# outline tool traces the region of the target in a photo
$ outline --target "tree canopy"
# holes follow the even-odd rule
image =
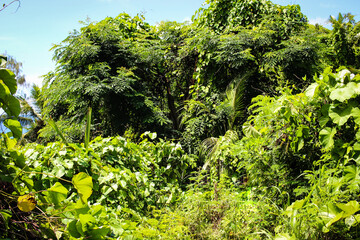
[[[152,27],[141,15],[131,16],[125,13],[96,22],[85,22],[83,27],[52,47],[57,68],[45,76],[43,88],[34,86],[32,90],[36,111],[22,102],[22,111],[29,110],[37,121],[25,139],[36,142],[24,145],[19,117],[21,110],[19,101],[15,96],[21,75],[21,65],[15,61],[6,65],[6,57],[0,56],[0,106],[8,116],[4,123],[9,130],[0,135],[0,218],[2,238],[22,237],[28,239],[278,239],[360,239],[360,177],[360,56],[359,47],[360,25],[350,13],[330,18],[332,29],[309,24],[298,5],[283,6],[264,0],[206,0],[207,5],[196,12],[191,23],[161,22]]]

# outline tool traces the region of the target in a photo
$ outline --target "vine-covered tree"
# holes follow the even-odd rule
[[[149,24],[143,21],[141,16],[130,17],[126,14],[121,14],[115,18],[107,18],[97,23],[92,23],[82,28],[80,32],[74,32],[59,45],[54,45],[55,57],[58,65],[56,71],[48,74],[45,79],[45,84],[42,97],[45,101],[44,112],[45,116],[58,120],[62,119],[78,124],[84,117],[89,106],[93,107],[95,131],[100,131],[104,135],[114,135],[123,133],[129,127],[133,128],[138,132],[149,130],[161,132],[161,123],[152,95],[147,94],[146,82],[138,76],[140,59],[132,50],[140,39],[149,39],[156,38]]]

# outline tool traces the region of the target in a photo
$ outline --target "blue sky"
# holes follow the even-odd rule
[[[41,81],[40,76],[54,69],[55,65],[52,61],[52,52],[49,51],[53,44],[59,43],[68,36],[70,31],[81,28],[79,21],[84,20],[88,17],[94,21],[98,21],[108,16],[115,17],[120,13],[125,12],[133,16],[140,12],[145,15],[146,21],[153,25],[163,20],[168,20],[181,22],[189,20],[196,10],[201,7],[204,0],[183,0],[179,1],[167,0],[21,0],[21,7],[17,10],[17,2],[0,13],[1,28],[0,37],[0,53],[6,52],[14,57],[19,61],[23,63],[23,71],[28,82],[34,82],[40,85]],[[359,0],[274,0],[273,2],[283,5],[294,4],[300,4],[303,13],[308,16],[311,23],[317,22],[324,24],[331,14],[335,16],[340,12],[345,13],[350,12],[358,17],[360,14],[360,4]],[[12,2],[9,0],[3,1],[0,4]]]

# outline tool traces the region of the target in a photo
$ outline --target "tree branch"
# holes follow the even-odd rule
[[[0,13],[2,11],[11,5],[16,2],[18,2],[18,6],[15,12],[19,9],[21,4],[20,0],[14,0],[8,4],[4,4],[0,10]]]

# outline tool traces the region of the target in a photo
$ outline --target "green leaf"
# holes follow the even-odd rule
[[[12,216],[12,214],[10,210],[0,210],[0,215],[2,218],[2,220],[5,224],[5,228],[8,229],[8,225],[10,220]]]
[[[322,128],[329,122],[330,118],[327,116],[323,116],[319,118],[319,124],[321,128],[322,126]]]
[[[354,122],[358,125],[360,126],[360,110],[357,106],[356,108],[352,108],[351,112],[351,116],[354,118]]]
[[[97,239],[102,240],[100,239],[105,239],[105,238],[110,231],[111,230],[107,227],[103,226],[99,227],[97,227],[95,228],[90,230],[89,235],[92,237],[90,238],[95,240]]]
[[[47,190],[44,194],[49,202],[54,204],[57,206],[63,201],[66,199],[68,192],[68,191],[61,183],[57,182],[56,181],[55,185],[48,189]]]
[[[4,121],[4,125],[11,130],[12,133],[15,138],[20,139],[22,136],[22,127],[19,121],[11,119],[7,119]]]
[[[85,173],[84,172],[80,172],[80,173],[74,176],[72,180],[72,181],[80,196],[81,200],[85,203],[86,203],[88,198],[90,197],[92,193],[93,185],[92,178]]]
[[[109,225],[112,231],[115,235],[117,235],[121,236],[123,234],[124,230],[122,227],[122,226],[119,220],[117,219],[112,218],[111,220],[110,218],[110,221]]]
[[[153,140],[157,138],[157,133],[155,132],[153,133],[149,131],[147,131],[141,135],[141,138],[146,137],[144,136],[148,136],[151,140]]]
[[[358,151],[360,151],[360,143],[358,142],[356,142],[353,146],[353,150]]]
[[[66,170],[64,166],[60,165],[56,165],[55,167],[54,165],[52,172],[55,176],[59,178],[63,177],[66,173]]]
[[[349,165],[344,168],[344,180],[352,185],[352,187],[356,187],[360,185],[360,169],[355,165]]]
[[[339,88],[336,89],[331,92],[330,96],[329,96],[331,100],[337,100],[341,102],[343,102],[350,99],[355,95],[357,95],[357,92],[359,92],[359,85],[353,82],[349,82],[345,87]]]
[[[299,151],[303,148],[304,144],[304,138],[299,138],[298,145],[298,147],[297,151]]]
[[[6,95],[5,98],[1,99],[3,104],[3,108],[6,113],[10,116],[18,117],[21,111],[21,109],[19,100],[15,97],[11,95]]]
[[[360,130],[358,130],[356,134],[356,140],[360,142]]]
[[[57,126],[56,122],[54,120],[50,119],[49,121],[48,119],[48,123],[55,131],[66,145],[69,146],[69,145],[64,136]]]
[[[331,128],[327,127],[323,129],[322,129],[319,134],[320,134],[320,140],[325,150],[328,150],[332,148],[334,144],[334,139],[333,139],[337,131],[336,132],[336,128]]]
[[[351,201],[345,204],[341,203],[336,204],[338,205],[336,206],[341,209],[344,212],[343,217],[345,218],[350,216],[353,215],[360,210],[359,203],[356,201]]]
[[[125,180],[120,180],[120,184],[122,188],[126,189],[127,184]]]
[[[11,94],[15,94],[17,90],[17,84],[15,76],[15,74],[11,71],[7,69],[0,69],[0,78],[5,84],[9,89],[11,93]]]
[[[351,116],[351,114],[353,107],[350,105],[349,105],[344,109],[332,107],[329,110],[329,116],[333,121],[335,123],[341,126],[345,124]]]
[[[77,230],[76,226],[77,220],[72,220],[74,221],[69,222],[67,226],[67,229],[71,236],[75,238],[80,238],[81,236],[81,235]]]
[[[79,222],[81,223],[82,231],[85,232],[93,228],[94,227],[94,223],[96,223],[96,219],[91,215],[89,214],[79,214]]]
[[[249,125],[245,124],[244,124],[242,128],[243,128],[243,132],[246,137],[250,138],[255,137],[257,137],[261,136],[261,133],[255,129],[252,125],[248,124]]]
[[[277,240],[296,240],[296,237],[292,236],[291,236],[287,233],[280,233],[276,235],[274,239]]]
[[[319,216],[325,220],[328,221],[335,217],[335,216],[341,212],[341,210],[337,207],[335,203],[330,202],[325,205],[323,205],[320,209]]]
[[[341,212],[338,214],[333,218],[324,226],[323,231],[323,232],[327,232],[329,231],[329,227],[334,223],[342,219],[343,217],[344,219],[344,212]]]
[[[312,84],[305,90],[305,94],[307,97],[312,98],[317,95],[319,87],[319,84],[318,83],[314,83]]]
[[[0,98],[2,99],[6,97],[4,96],[10,95],[10,91],[8,87],[2,82],[0,82]]]

